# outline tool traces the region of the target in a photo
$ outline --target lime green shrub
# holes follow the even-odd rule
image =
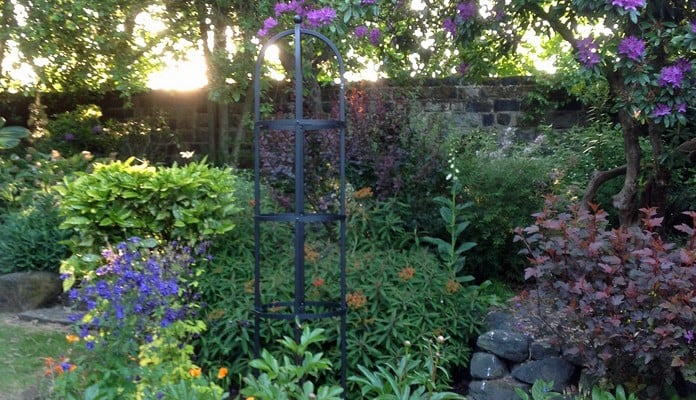
[[[75,277],[80,277],[90,269],[89,264],[97,260],[100,249],[133,236],[168,241],[179,240],[187,242],[230,231],[234,226],[230,217],[239,210],[234,195],[235,176],[232,170],[210,167],[204,160],[181,166],[175,164],[170,167],[153,167],[146,163],[136,164],[132,158],[127,160],[96,164],[92,173],[78,174],[76,179],[66,179],[58,189],[62,196],[60,211],[65,220],[60,227],[71,230],[72,236],[68,244],[74,255],[61,266],[61,272],[73,275],[73,279],[66,280],[66,288],[73,284]]]

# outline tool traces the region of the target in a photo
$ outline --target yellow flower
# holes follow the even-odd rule
[[[225,367],[221,367],[219,370],[217,375],[218,379],[222,379],[226,377],[228,373],[228,369]]]
[[[197,367],[193,367],[189,369],[189,375],[192,377],[196,378],[201,376],[201,368]]]

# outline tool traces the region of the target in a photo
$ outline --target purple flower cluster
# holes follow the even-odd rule
[[[476,16],[478,12],[478,7],[475,0],[467,0],[460,2],[457,6],[457,14],[453,17],[446,17],[443,21],[443,26],[445,31],[453,35],[456,35],[458,25],[463,22],[472,18]]]
[[[619,54],[623,54],[628,58],[634,61],[639,61],[643,58],[645,51],[645,42],[641,39],[635,36],[628,36],[621,41],[618,47]]]
[[[330,7],[324,7],[320,9],[313,8],[305,4],[304,0],[294,0],[289,2],[280,2],[275,5],[274,10],[275,17],[270,17],[264,20],[264,25],[257,33],[258,36],[263,37],[268,35],[270,31],[278,25],[278,19],[284,14],[291,14],[299,16],[306,20],[308,25],[312,27],[318,27],[332,23],[336,16],[336,10]]]
[[[336,12],[333,8],[326,7],[316,10],[311,10],[307,11],[307,20],[310,26],[317,27],[329,24],[336,18]]]
[[[373,28],[370,32],[369,37],[370,43],[374,45],[378,44],[381,38],[381,31],[377,28]]]
[[[354,32],[355,36],[359,39],[367,37],[372,45],[377,45],[381,38],[381,32],[378,28],[374,28],[370,30],[367,26],[362,25],[355,28]]]
[[[81,315],[72,316],[74,321],[81,321],[80,334],[86,341],[88,348],[93,348],[95,340],[88,335],[91,328],[108,331],[108,337],[113,338],[123,335],[140,340],[149,341],[154,331],[191,316],[192,310],[186,300],[195,300],[196,295],[190,293],[180,285],[180,279],[191,276],[195,259],[189,247],[180,247],[175,243],[161,251],[151,251],[139,245],[140,238],[131,238],[128,242],[120,243],[115,251],[111,249],[104,250],[102,255],[106,263],[98,268],[92,278],[83,280],[83,286],[79,289],[72,289],[69,294],[71,299],[85,305],[87,312]],[[202,254],[207,248],[203,246],[196,249],[196,254]]]
[[[469,1],[464,1],[458,4],[457,7],[458,17],[462,20],[466,20],[475,16],[478,12],[478,8],[474,0],[467,0]]]
[[[598,53],[598,47],[591,37],[579,40],[576,44],[577,57],[580,62],[587,68],[591,68],[600,63],[601,59]]]
[[[368,35],[369,31],[369,30],[366,26],[362,25],[357,27],[356,27],[354,31],[355,36],[359,39]]]
[[[684,75],[692,69],[691,63],[687,59],[679,58],[674,64],[674,65],[663,67],[658,78],[658,84],[663,87],[667,87],[680,88],[684,79]]]
[[[673,107],[667,104],[662,103],[658,103],[653,110],[652,116],[655,118],[671,115],[675,111],[678,113],[685,113],[687,109],[687,103],[679,103],[674,105]]]
[[[643,7],[645,4],[645,0],[612,0],[611,2],[612,6],[615,6],[623,9],[629,11],[637,11],[637,7]]]

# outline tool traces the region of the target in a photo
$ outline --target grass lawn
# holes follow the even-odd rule
[[[46,383],[43,379],[43,369],[45,358],[50,357],[58,358],[70,347],[65,338],[70,329],[63,325],[35,323],[21,321],[13,314],[6,314],[0,313],[0,345],[3,355],[0,359],[0,384],[0,400],[23,400],[22,394],[30,388],[36,397],[36,389]]]

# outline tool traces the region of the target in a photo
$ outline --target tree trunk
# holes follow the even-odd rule
[[[248,85],[244,98],[244,100],[237,125],[234,139],[232,146],[231,162],[238,167],[244,167],[244,163],[240,156],[241,146],[245,139],[245,135],[247,124],[247,116],[251,115],[253,111],[254,99],[254,85]]]
[[[639,203],[638,194],[638,179],[640,171],[641,155],[641,150],[639,144],[639,126],[637,126],[634,119],[625,110],[619,111],[619,118],[622,128],[622,132],[624,140],[624,149],[626,160],[626,172],[623,187],[620,192],[612,197],[613,206],[617,209],[621,226],[632,226],[637,224],[639,219],[638,210]]]

